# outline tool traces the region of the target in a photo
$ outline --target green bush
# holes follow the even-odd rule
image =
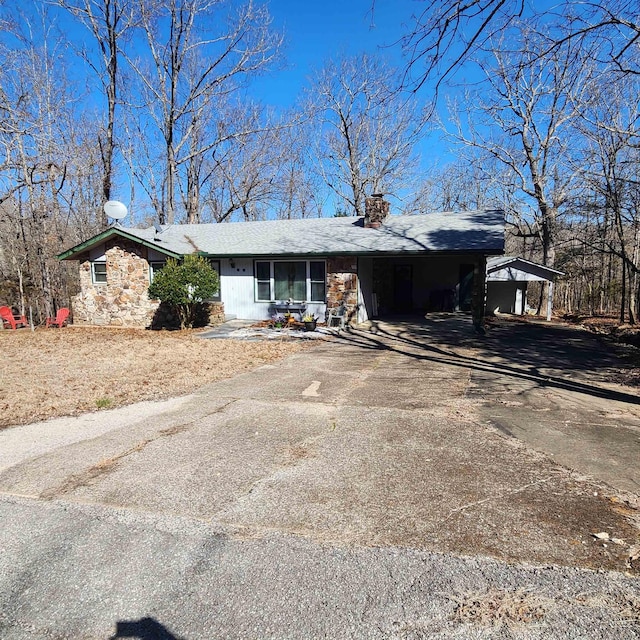
[[[172,259],[168,259],[164,267],[156,273],[148,291],[150,298],[159,300],[171,306],[176,312],[180,319],[181,328],[191,328],[199,315],[204,301],[214,296],[219,291],[219,276],[206,259],[200,256],[192,255],[186,255],[182,262]]]

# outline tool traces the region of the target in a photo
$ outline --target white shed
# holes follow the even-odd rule
[[[554,280],[559,276],[563,275],[563,272],[517,257],[502,256],[489,258],[487,262],[487,298],[486,307],[488,312],[498,312],[522,315],[528,310],[527,297],[527,282],[540,281],[548,282],[547,320],[551,320]]]

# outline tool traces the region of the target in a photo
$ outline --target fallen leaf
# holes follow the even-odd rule
[[[608,541],[610,538],[609,534],[605,532],[602,532],[598,533],[592,533],[591,535],[598,540]]]

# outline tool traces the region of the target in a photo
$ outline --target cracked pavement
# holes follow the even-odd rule
[[[154,637],[234,637],[351,638],[490,637],[636,637],[640,615],[640,588],[626,564],[630,547],[638,542],[636,499],[640,453],[640,407],[636,391],[611,384],[606,373],[618,364],[594,343],[571,342],[563,353],[533,343],[560,339],[551,327],[498,326],[486,339],[472,337],[467,319],[436,317],[424,322],[377,323],[260,369],[210,386],[161,410],[104,412],[85,427],[85,435],[59,440],[66,426],[29,425],[0,432],[0,635],[4,637]],[[493,588],[513,591],[525,587],[546,598],[544,619],[507,636],[500,630],[455,622],[455,598]],[[20,433],[41,435],[37,449],[18,446]],[[604,530],[625,544],[606,544],[590,535]]]

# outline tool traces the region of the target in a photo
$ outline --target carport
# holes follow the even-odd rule
[[[517,257],[502,256],[487,259],[487,296],[486,307],[488,312],[497,312],[520,315],[524,315],[528,311],[527,296],[527,287],[529,282],[548,282],[547,297],[547,320],[551,320],[554,284],[555,279],[559,276],[564,275],[563,272]]]
[[[368,318],[405,314],[421,314],[433,312],[471,311],[474,285],[480,290],[484,288],[485,255],[465,252],[465,254],[440,254],[435,256],[401,255],[389,255],[382,257],[359,257],[358,270],[360,289],[360,305],[366,308]]]

